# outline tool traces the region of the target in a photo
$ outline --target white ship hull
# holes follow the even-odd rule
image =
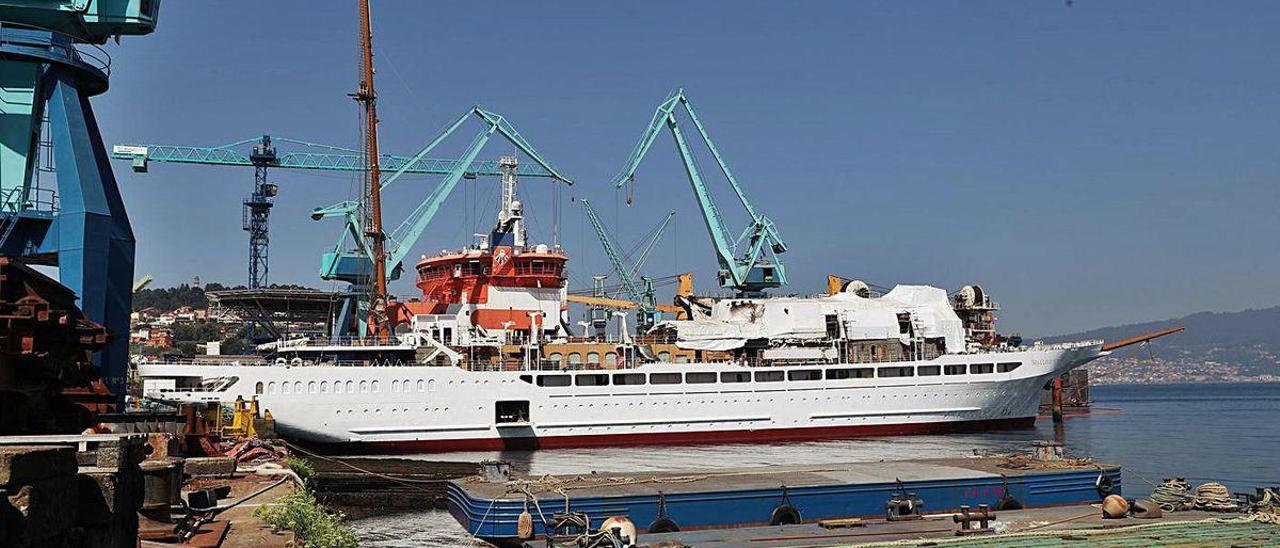
[[[682,364],[651,363],[630,369],[559,371],[469,371],[455,367],[407,366],[380,367],[259,365],[255,366],[140,364],[145,397],[174,403],[258,398],[262,408],[271,412],[282,435],[311,442],[341,444],[361,449],[416,452],[753,441],[772,441],[933,432],[1032,425],[1037,414],[1042,387],[1052,378],[1101,356],[1101,341],[1030,348],[1017,351],[945,355],[932,360],[867,364],[834,364],[779,367],[745,367],[728,363]],[[189,389],[201,379],[235,377],[235,382],[215,392]]]

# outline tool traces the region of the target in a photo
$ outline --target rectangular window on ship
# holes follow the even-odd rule
[[[626,374],[613,374],[613,385],[641,385],[645,384],[645,375],[638,373],[630,373]]]
[[[536,383],[538,386],[551,387],[564,387],[570,385],[570,375],[543,375],[537,377]]]
[[[814,369],[815,370],[796,370],[788,371],[788,379],[791,381],[802,381],[821,380],[823,371]]]
[[[784,371],[756,371],[754,374],[754,378],[756,382],[776,382],[783,381],[785,377]]]
[[[840,380],[852,378],[870,378],[874,377],[874,369],[870,368],[841,368],[837,369],[826,369],[826,380]]]
[[[886,378],[895,377],[909,377],[913,376],[914,372],[912,367],[882,367],[877,370],[878,377]]]
[[[716,383],[716,373],[706,372],[698,372],[696,373],[686,373],[685,380],[687,384],[701,384]]]
[[[609,377],[605,374],[583,374],[575,376],[575,384],[578,386],[605,386],[609,384]]]
[[[682,376],[681,373],[653,373],[649,375],[649,383],[655,385],[666,385],[681,384],[682,380]]]

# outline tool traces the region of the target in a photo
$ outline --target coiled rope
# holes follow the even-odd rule
[[[1150,499],[1158,505],[1164,511],[1169,512],[1187,510],[1192,500],[1190,494],[1191,486],[1183,479],[1169,479],[1154,488]]]
[[[1220,512],[1238,511],[1239,507],[1237,503],[1231,499],[1230,493],[1226,486],[1219,483],[1210,482],[1201,485],[1197,488],[1193,503],[1195,509]]]
[[[1252,509],[1254,517],[1257,521],[1276,525],[1280,525],[1280,494],[1275,490],[1267,488],[1263,490],[1263,495],[1260,500],[1255,502]]]
[[[1219,512],[1230,512],[1240,510],[1239,505],[1233,500],[1227,487],[1219,483],[1211,482],[1202,484],[1196,488],[1193,495],[1190,484],[1180,478],[1167,480],[1154,488],[1150,499],[1159,505],[1163,511],[1180,511],[1192,509]]]

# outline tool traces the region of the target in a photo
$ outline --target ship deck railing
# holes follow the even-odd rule
[[[501,360],[465,360],[457,366],[470,371],[560,371],[625,370],[652,363],[659,363],[659,360],[628,360],[624,358],[616,363],[594,362],[590,361],[573,363],[561,361],[509,358]],[[448,367],[455,365],[443,360],[432,363],[415,364],[392,360],[330,360],[316,361],[297,358],[257,359],[246,357],[242,360],[189,358],[149,362],[175,365],[214,366],[299,366],[383,367],[396,366]],[[674,364],[679,365],[731,365],[754,368],[848,365],[880,365],[916,361],[908,354],[883,356],[865,357],[856,361],[846,361],[824,358],[802,359],[713,358]],[[1103,344],[1103,340],[1084,340],[1068,342],[1017,347],[984,349],[983,354],[1035,351],[1070,350]],[[970,352],[955,355],[977,355]]]

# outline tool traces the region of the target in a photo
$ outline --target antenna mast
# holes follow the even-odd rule
[[[364,107],[365,160],[367,164],[365,191],[367,213],[365,221],[365,235],[372,249],[374,271],[369,325],[372,338],[379,341],[385,340],[387,336],[386,308],[387,304],[387,285],[385,237],[382,227],[380,189],[380,173],[377,126],[376,93],[374,85],[374,75],[369,0],[359,0],[362,61],[361,74],[358,90],[352,97]]]

